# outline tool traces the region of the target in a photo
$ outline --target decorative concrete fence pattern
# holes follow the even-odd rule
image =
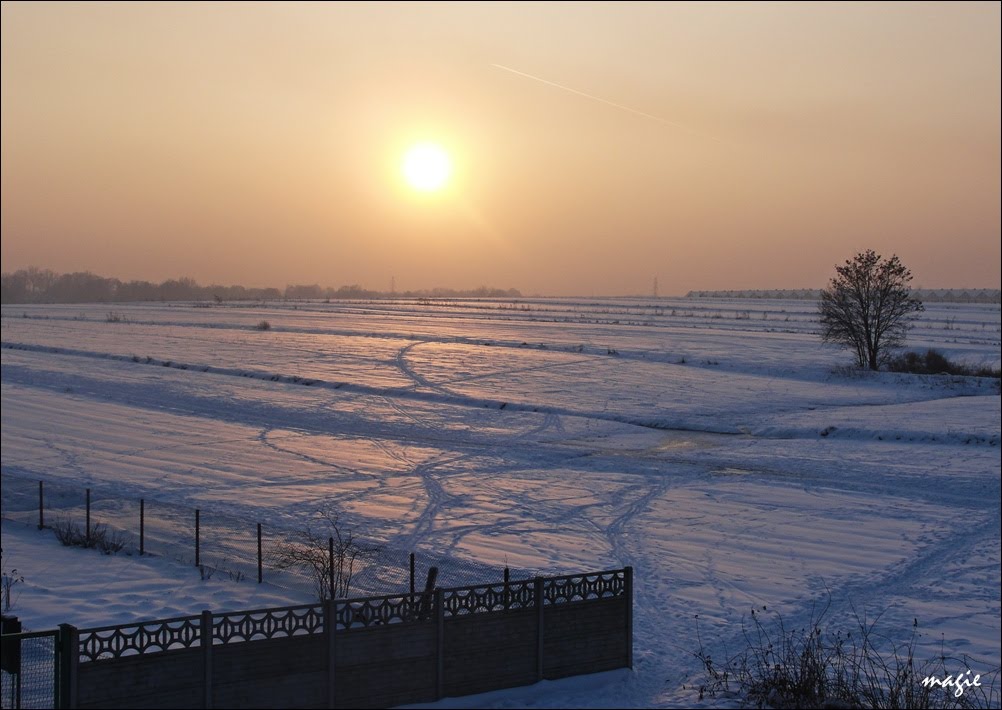
[[[82,708],[239,707],[277,708],[384,707],[530,684],[538,681],[632,666],[632,568],[438,590],[433,592],[329,601],[325,604],[185,617],[82,630],[61,627],[68,640],[61,705]]]

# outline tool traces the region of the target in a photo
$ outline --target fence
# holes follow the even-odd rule
[[[2,634],[0,645],[0,708],[50,708],[59,707],[59,692],[58,631],[20,633],[20,624],[13,617],[3,617]]]
[[[277,543],[290,539],[298,531],[293,521],[264,521],[204,508],[200,509],[159,500],[134,499],[118,495],[108,487],[91,488],[54,481],[41,481],[5,468],[3,472],[2,515],[5,520],[38,527],[74,526],[85,536],[92,533],[99,524],[107,541],[123,545],[123,552],[167,557],[198,567],[203,577],[228,578],[235,581],[258,581],[262,579],[282,587],[315,594],[315,583],[309,573],[297,568],[280,570],[274,566],[271,553]],[[502,562],[493,565],[454,559],[421,551],[382,549],[374,559],[357,562],[349,593],[362,595],[391,593],[409,586],[412,553],[417,557],[419,579],[429,567],[437,567],[441,586],[458,585],[474,580],[497,579],[506,565]],[[516,576],[527,577],[554,570],[512,569]]]
[[[219,614],[204,611],[201,615],[81,630],[64,625],[59,632],[64,639],[57,707],[101,708],[152,707],[382,707],[433,700],[534,683],[538,681],[632,666],[632,568],[444,589],[421,593],[327,601],[323,604]]]

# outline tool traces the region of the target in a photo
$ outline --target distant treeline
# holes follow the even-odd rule
[[[32,267],[0,275],[0,302],[5,304],[159,301],[207,301],[266,300],[420,298],[516,298],[522,295],[517,289],[499,289],[482,286],[473,290],[436,289],[400,292],[381,292],[365,289],[358,285],[324,288],[318,285],[287,285],[284,290],[273,288],[249,288],[242,286],[200,285],[191,278],[170,279],[158,284],[147,281],[124,281],[114,278],[106,278],[87,272],[58,274],[50,270]]]
[[[924,302],[985,303],[1000,303],[1000,289],[912,289],[912,295]],[[785,290],[735,290],[691,291],[685,296],[689,298],[730,298],[815,300],[819,298],[821,291],[817,289]]]

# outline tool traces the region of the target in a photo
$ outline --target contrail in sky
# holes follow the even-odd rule
[[[681,129],[699,135],[706,135],[678,123],[620,104],[566,86],[502,65],[492,63],[490,66],[569,92],[587,98],[600,102],[605,104],[658,122],[662,124]]]

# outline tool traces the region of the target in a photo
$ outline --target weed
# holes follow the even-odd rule
[[[868,370],[856,366],[846,365],[839,365],[831,368],[831,374],[840,377],[851,379],[864,379],[871,376],[872,373]]]
[[[211,580],[214,574],[218,571],[218,567],[212,565],[206,564],[199,564],[198,568],[199,570],[201,580],[204,581]]]
[[[121,531],[109,531],[106,525],[98,522],[91,527],[89,533],[68,518],[57,519],[52,528],[59,542],[65,546],[70,546],[88,548],[94,548],[107,555],[116,554],[126,547],[129,541],[129,535]]]
[[[915,619],[907,641],[895,643],[875,631],[880,615],[872,621],[861,618],[853,609],[854,629],[846,631],[831,624],[821,625],[830,606],[829,601],[803,628],[787,629],[778,613],[770,623],[762,618],[769,613],[766,606],[752,611],[750,624],[741,622],[746,648],[719,666],[703,648],[697,624],[698,651],[693,654],[703,665],[706,679],[699,689],[699,699],[736,692],[752,707],[793,708],[969,708],[996,707],[999,701],[998,668],[981,674],[981,679],[990,676],[990,684],[976,685],[969,684],[958,694],[939,681],[930,683],[930,678],[947,680],[955,687],[970,673],[971,658],[950,658],[942,653],[925,663],[917,660],[918,623]],[[953,674],[947,663],[970,672]]]
[[[271,329],[270,323],[266,320],[261,320],[254,328],[255,330],[262,331],[267,331]]]
[[[8,571],[2,559],[2,548],[0,548],[0,607],[5,612],[10,611],[20,593],[14,594],[15,587],[20,584],[24,583],[24,578],[15,567]]]

